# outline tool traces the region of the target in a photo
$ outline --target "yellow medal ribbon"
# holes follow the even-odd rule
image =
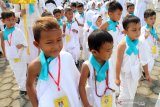
[[[27,25],[27,18],[26,13],[23,17],[24,23],[24,29],[25,35],[27,42],[28,45],[27,50],[27,54],[30,55],[30,50],[29,43],[29,39]],[[22,9],[26,9],[25,4],[22,4]]]
[[[66,35],[66,42],[70,42],[71,41],[71,37],[68,35]]]

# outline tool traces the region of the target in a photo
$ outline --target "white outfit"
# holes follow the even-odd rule
[[[74,21],[71,25],[71,29],[70,29],[66,26],[65,32],[64,43],[64,47],[65,51],[69,52],[72,56],[76,63],[77,63],[78,59],[79,61],[80,55],[80,50],[79,35],[79,27],[76,21]],[[78,31],[78,33],[76,33],[72,31],[74,29]],[[69,40],[67,40],[68,37]]]
[[[146,40],[145,37],[145,30],[147,30],[146,26],[145,26],[143,27],[142,27],[141,31],[141,35],[140,39],[144,40],[146,44],[146,47],[145,47],[147,51],[146,50],[146,54],[147,54],[149,59],[148,68],[150,72],[152,71],[154,64],[155,61],[153,60],[157,58],[159,53],[158,50],[159,50],[158,47],[157,43],[158,41],[150,34]],[[154,46],[156,46],[156,53],[154,54],[153,55],[152,48]]]
[[[27,67],[27,63],[26,59],[27,53],[26,49],[27,45],[25,37],[22,31],[19,29],[15,27],[15,30],[8,36],[8,40],[7,42],[7,40],[4,41],[5,45],[5,48],[6,56],[8,60],[12,70],[13,70],[15,77],[21,91],[26,91],[26,81]],[[25,46],[25,47],[21,49],[17,49],[16,46],[16,45],[20,44],[21,44]],[[10,40],[11,45],[9,45],[8,41]],[[16,61],[17,58],[20,61]]]
[[[75,18],[80,24],[84,24],[85,20],[85,14],[84,17],[81,17],[81,16],[78,12],[75,16]],[[83,45],[83,36],[84,38],[83,33],[83,27],[81,26],[79,26],[79,37],[80,45]]]
[[[117,52],[117,48],[120,41],[122,40],[123,36],[121,33],[121,27],[119,24],[116,28],[116,31],[115,32],[111,30],[112,31],[107,31],[112,35],[114,43],[113,46],[112,54],[109,60],[110,64],[110,66],[112,69],[111,73],[113,73],[114,80],[116,77],[116,64]],[[119,88],[117,85],[116,89],[116,93],[119,93]]]
[[[144,42],[140,41],[139,42],[137,46],[138,50],[139,50],[139,54],[138,55],[134,55],[133,53],[129,56],[130,55],[126,54],[126,51],[128,47],[127,42],[126,45],[126,50],[124,52],[123,60],[121,68],[120,77],[121,82],[120,87],[120,94],[118,98],[118,107],[131,107],[133,106],[133,102],[136,92],[139,80],[141,76],[141,65],[143,66],[147,64],[148,63],[148,59],[146,54],[143,54],[146,52],[145,47],[146,49]]]
[[[134,15],[135,13],[135,16],[139,17],[141,21],[141,26],[144,26],[146,24],[144,20],[144,13],[147,8],[147,4],[151,3],[151,0],[136,0],[135,10]]]
[[[42,14],[45,9],[46,11],[45,1],[43,0],[39,0],[38,4],[38,8],[40,15]]]
[[[34,5],[34,13],[30,14],[29,13],[29,4],[24,4],[26,5],[21,5],[21,9],[25,8],[26,10],[26,24],[25,21],[25,16],[24,16],[20,18],[20,22],[19,26],[20,24],[20,29],[25,33],[26,41],[27,39],[28,48],[29,52],[28,50],[28,58],[27,56],[28,61],[27,62],[29,63],[33,60],[38,56],[38,50],[34,45],[33,43],[34,39],[32,28],[33,23],[37,20],[40,16],[37,4]],[[19,5],[14,4],[14,10],[16,14],[17,17],[20,17],[20,10]]]
[[[46,3],[46,6],[45,4],[47,11],[48,11],[53,14],[54,9],[56,9],[57,8],[55,4],[51,3]]]
[[[80,74],[78,70],[75,65],[74,61],[72,57],[69,53],[62,51],[60,53],[60,91],[58,91],[57,86],[54,81],[49,74],[48,76],[48,80],[38,80],[36,90],[37,90],[38,106],[39,107],[56,107],[54,104],[54,100],[58,98],[63,96],[67,96],[68,97],[69,105],[68,107],[82,107],[80,101],[78,91],[78,87]],[[54,60],[50,62],[49,66],[49,70],[56,81],[58,77],[58,58],[55,58]]]
[[[102,97],[98,97],[96,94],[95,87],[95,82],[94,69],[91,63],[88,60],[84,62],[88,67],[90,72],[90,75],[88,79],[86,88],[87,98],[91,106],[96,107],[102,107],[102,102],[101,104]],[[101,82],[96,81],[97,85],[97,92],[99,95],[103,95],[104,92],[106,88],[106,80],[104,80]],[[116,107],[116,103],[115,99],[116,101],[115,93],[108,89],[105,94],[107,97],[107,95],[111,95],[112,97],[112,107]],[[109,80],[108,86],[109,84],[109,88],[113,89],[115,88],[115,84],[113,79],[113,75],[110,73],[110,69],[109,67],[109,72],[108,76]]]

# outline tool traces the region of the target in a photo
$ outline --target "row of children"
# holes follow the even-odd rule
[[[114,1],[106,4],[108,8],[107,11],[107,17],[103,14],[99,15],[97,11],[95,12],[94,8],[95,4],[91,1],[91,9],[84,12],[84,6],[82,3],[78,3],[77,8],[78,12],[74,15],[73,9],[69,8],[64,9],[66,19],[63,23],[61,14],[64,12],[56,8],[53,12],[55,19],[49,14],[47,12],[43,13],[44,17],[36,21],[33,28],[33,32],[35,40],[33,44],[40,50],[40,55],[35,60],[31,62],[28,68],[27,90],[31,101],[34,107],[49,107],[53,106],[57,107],[58,105],[63,104],[66,106],[76,107],[81,105],[79,97],[79,93],[83,104],[86,107],[94,106],[95,107],[103,106],[114,107],[116,106],[116,99],[114,89],[117,93],[119,88],[114,84],[120,85],[120,94],[118,98],[117,105],[126,107],[128,103],[129,107],[133,104],[125,102],[129,100],[133,101],[136,91],[141,71],[139,67],[143,66],[143,69],[146,74],[146,79],[150,81],[151,79],[148,71],[152,70],[154,62],[154,58],[158,55],[158,51],[157,42],[159,39],[153,26],[156,19],[156,14],[152,9],[145,10],[144,17],[147,24],[141,29],[140,19],[136,16],[128,15],[123,20],[123,36],[118,21],[120,20],[123,9],[119,2]],[[27,67],[26,59],[27,45],[28,45],[25,39],[24,32],[15,26],[15,14],[11,11],[2,13],[2,21],[5,23],[6,27],[3,32],[1,32],[3,50],[13,70],[20,88],[21,92],[26,91],[25,86]],[[81,70],[81,77],[75,65],[78,61],[80,56],[80,45],[84,46],[82,50],[86,49],[85,55],[88,54]],[[37,84],[35,90],[35,84],[36,80]],[[102,23],[105,16],[106,20]],[[52,17],[45,17],[49,15]],[[104,30],[108,30],[108,33]],[[78,91],[79,86],[79,92]]]

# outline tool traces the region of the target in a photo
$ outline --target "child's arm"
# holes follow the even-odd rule
[[[27,79],[26,86],[28,95],[33,107],[38,107],[38,101],[36,93],[35,84],[35,80],[36,82],[37,77],[39,74],[41,66],[39,59],[38,58],[36,59],[32,62],[29,64],[28,69]]]
[[[80,24],[76,18],[75,19],[76,23],[77,21],[78,26],[84,27],[84,24]]]
[[[100,30],[107,30],[108,26],[108,22],[106,22],[100,26]]]
[[[117,54],[116,68],[116,80],[115,81],[116,85],[118,85],[119,86],[121,81],[120,80],[120,75],[121,67],[123,60],[123,58],[126,46],[124,41],[122,41],[119,45],[118,47]]]
[[[87,97],[86,91],[85,88],[87,79],[89,76],[89,69],[87,65],[85,64],[83,64],[81,69],[81,73],[79,85],[79,91],[82,102],[84,107],[92,107],[89,103]]]
[[[147,64],[143,66],[143,69],[145,73],[146,79],[146,81],[147,79],[150,83],[152,80],[149,74],[148,69],[148,64]]]
[[[3,32],[1,31],[0,33],[1,45],[3,53],[3,56],[6,57],[5,50],[5,48],[3,36]]]

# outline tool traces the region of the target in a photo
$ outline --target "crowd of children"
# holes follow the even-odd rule
[[[33,107],[132,107],[140,78],[145,73],[145,79],[151,82],[152,80],[150,74],[153,68],[155,59],[158,55],[158,46],[157,44],[160,40],[154,27],[156,19],[156,12],[151,9],[147,9],[147,4],[151,2],[151,0],[105,0],[107,1],[99,0],[72,0],[72,2],[59,0],[38,0],[38,3],[34,4],[14,4],[14,12],[8,10],[2,12],[1,17],[4,26],[0,33],[1,41],[1,45],[4,57],[6,57],[13,71],[20,89],[20,95],[28,95]],[[84,61],[82,66],[79,64],[80,60]]]

